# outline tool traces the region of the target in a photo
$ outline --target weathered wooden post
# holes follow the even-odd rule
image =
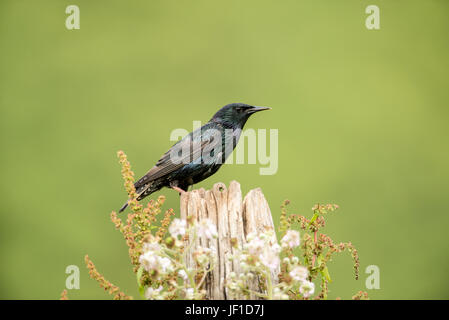
[[[217,253],[217,265],[205,279],[204,286],[206,293],[206,299],[219,299],[223,300],[230,299],[224,283],[231,272],[240,273],[238,261],[230,261],[229,256],[234,250],[231,244],[231,238],[240,246],[246,242],[246,236],[252,232],[263,232],[268,228],[275,229],[269,206],[260,188],[251,190],[242,201],[242,195],[240,185],[237,181],[231,181],[228,190],[223,183],[216,183],[211,190],[199,189],[184,193],[181,197],[180,210],[181,218],[186,219],[189,215],[198,221],[205,218],[212,220],[217,225],[218,238],[210,240],[205,238],[200,238],[195,241],[202,246],[214,249]],[[195,267],[192,254],[197,244],[193,244],[190,252],[185,252],[187,267]],[[262,292],[258,280],[254,278],[254,282],[250,284],[251,289],[257,292]],[[272,277],[276,283],[278,272],[274,272]],[[255,295],[250,298],[256,299]]]

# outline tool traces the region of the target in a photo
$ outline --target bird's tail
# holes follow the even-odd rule
[[[119,213],[123,212],[128,206],[128,201],[126,201],[126,202],[121,208],[119,211]]]
[[[154,183],[150,183],[137,190],[137,195],[136,199],[139,201],[146,197],[147,196],[161,189],[163,185]],[[123,212],[128,206],[129,204],[129,199],[121,208],[119,211],[119,213]]]

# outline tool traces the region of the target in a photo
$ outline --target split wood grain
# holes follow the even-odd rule
[[[214,250],[217,255],[217,264],[205,279],[203,288],[206,292],[206,299],[217,300],[226,300],[230,298],[226,288],[226,280],[231,272],[235,272],[238,276],[241,271],[239,261],[230,261],[229,256],[235,252],[231,242],[236,242],[239,247],[246,243],[246,236],[252,232],[260,233],[268,229],[275,230],[269,206],[260,188],[250,190],[243,200],[240,184],[236,181],[232,181],[227,189],[223,183],[216,183],[211,190],[200,189],[182,193],[180,201],[180,211],[182,220],[190,216],[197,221],[208,218],[217,226],[218,238],[214,239],[198,238],[185,255],[187,267],[195,268],[193,253],[199,245]],[[250,285],[251,289],[257,292],[263,292],[256,277]],[[278,270],[272,274],[275,283],[277,282]],[[251,299],[258,298],[252,294]]]

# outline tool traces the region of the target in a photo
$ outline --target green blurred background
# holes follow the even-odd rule
[[[110,298],[88,276],[82,259],[87,252],[105,276],[132,296],[139,297],[123,239],[110,221],[109,214],[121,206],[125,198],[116,152],[123,148],[140,178],[172,144],[168,138],[174,128],[192,129],[192,120],[207,121],[220,106],[233,102],[271,106],[274,110],[251,117],[246,128],[279,130],[279,171],[273,176],[259,176],[259,165],[228,165],[199,185],[208,188],[217,182],[240,181],[244,193],[255,187],[262,187],[277,221],[281,202],[287,198],[291,200],[290,212],[310,215],[313,203],[338,203],[342,209],[329,217],[325,232],[338,241],[352,241],[361,255],[361,280],[354,280],[350,256],[342,253],[330,265],[332,280],[330,297],[350,298],[357,290],[365,290],[365,267],[378,264],[381,273],[379,290],[367,290],[372,299],[449,298],[448,215],[449,161],[448,84],[449,58],[448,0],[247,1],[39,1],[1,0],[0,7],[1,207],[0,242],[0,299],[57,299],[65,286],[65,267],[74,263],[81,269],[81,290],[69,290],[70,299]],[[380,7],[381,30],[371,32],[365,28],[365,8],[372,3]],[[81,10],[81,30],[65,29],[65,7],[76,3]],[[179,209],[177,193],[166,189],[161,192],[167,196],[166,208]]]

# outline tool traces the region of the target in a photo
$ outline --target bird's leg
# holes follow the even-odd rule
[[[179,182],[177,181],[172,181],[170,184],[170,188],[171,188],[178,192],[180,195],[186,192],[187,191],[185,191],[181,188],[179,186]]]
[[[187,191],[185,191],[182,189],[176,186],[172,186],[170,187],[179,193],[182,194],[186,192]]]

